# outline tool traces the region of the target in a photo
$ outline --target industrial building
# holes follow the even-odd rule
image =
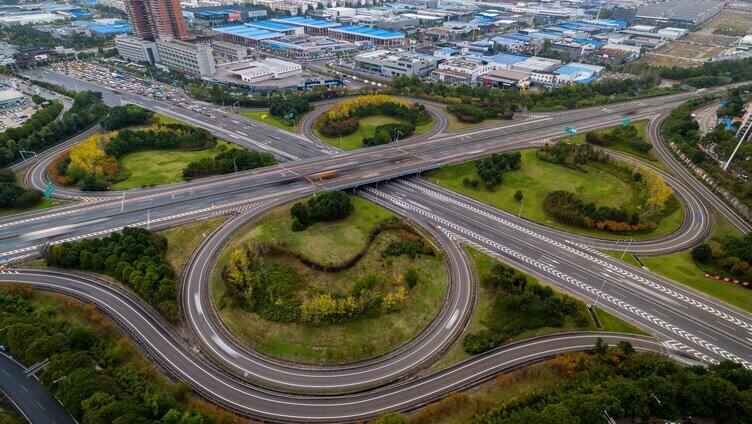
[[[663,2],[651,3],[645,4],[639,7],[636,12],[636,20],[645,23],[669,24],[698,25],[705,22],[715,16],[722,11],[724,7],[724,3],[707,0],[668,0]]]
[[[236,44],[247,46],[257,46],[261,41],[271,39],[283,37],[283,34],[279,32],[262,29],[243,24],[241,25],[237,25],[215,28],[213,30],[221,40]]]
[[[299,16],[288,16],[271,19],[271,21],[302,27],[305,34],[316,35],[329,35],[328,30],[340,26],[340,24],[336,22]]]
[[[364,53],[354,56],[354,68],[356,71],[389,78],[397,76],[420,77],[426,76],[437,68],[438,59],[434,57],[411,52],[394,52],[386,50],[378,50],[370,52]]]
[[[313,36],[303,35],[301,36],[286,36],[279,38],[267,39],[262,41],[259,45],[261,48],[296,60],[318,59],[337,56],[339,54],[351,54],[357,50],[357,46],[346,41],[334,39],[329,37],[321,36]]]
[[[577,83],[586,84],[593,81],[602,73],[605,68],[601,66],[572,62],[556,70],[555,73],[557,77],[557,84],[562,83],[574,82]]]
[[[13,108],[19,106],[24,102],[25,98],[23,94],[19,91],[12,89],[6,89],[4,90],[0,90],[0,109],[4,109]]]
[[[213,51],[213,55],[216,63],[219,64],[238,62],[246,60],[248,56],[248,52],[246,47],[241,45],[215,40],[211,44]]]
[[[134,36],[126,35],[120,35],[115,37],[115,45],[120,56],[129,61],[139,63],[146,63],[150,65],[153,65],[159,61],[159,56],[157,50],[156,42],[149,40],[145,40]]]
[[[192,24],[203,27],[210,28],[229,25],[235,23],[237,24],[267,18],[267,12],[265,9],[248,7],[239,5],[224,5],[220,6],[207,6],[187,8],[183,9],[183,16]]]
[[[157,40],[156,45],[159,58],[159,63],[170,68],[193,75],[203,77],[210,77],[214,75],[216,71],[215,63],[211,46],[207,44],[194,44],[179,40]]]
[[[228,69],[227,73],[239,78],[244,82],[251,84],[257,84],[265,81],[295,77],[302,75],[302,68],[300,64],[295,63],[273,58],[269,58],[259,61],[246,62],[235,65]]]
[[[12,26],[17,25],[44,24],[67,19],[64,15],[53,13],[37,11],[23,11],[21,12],[7,13],[0,16],[0,25]]]
[[[393,46],[402,45],[405,40],[405,34],[398,31],[385,30],[373,28],[368,28],[355,25],[349,25],[329,29],[329,33],[333,36],[354,42],[361,41],[367,41],[379,46]]]

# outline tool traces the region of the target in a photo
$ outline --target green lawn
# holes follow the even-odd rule
[[[182,181],[182,171],[188,163],[209,157],[213,157],[221,152],[219,146],[225,142],[220,141],[216,148],[203,150],[142,150],[124,156],[120,161],[120,166],[123,171],[127,172],[128,178],[111,186],[110,190],[120,190],[172,183]]]
[[[272,115],[268,112],[243,111],[243,112],[238,113],[247,118],[259,121],[276,127],[288,131],[293,132],[297,132],[297,125],[288,125],[283,121]]]
[[[6,216],[26,212],[44,209],[60,205],[66,202],[59,200],[43,198],[38,204],[32,207],[23,209],[14,208],[6,209],[0,209],[0,216]]]
[[[500,119],[487,119],[481,122],[477,123],[465,123],[458,120],[456,116],[448,112],[446,113],[448,122],[447,129],[448,132],[454,132],[479,127],[490,126],[496,124],[500,125],[506,122],[510,122],[512,121]]]
[[[662,220],[656,230],[648,233],[629,234],[585,229],[553,221],[547,214],[543,207],[544,198],[553,190],[565,190],[575,193],[584,201],[593,202],[600,206],[636,208],[640,201],[640,194],[634,183],[625,181],[608,171],[607,167],[586,166],[587,172],[583,172],[545,161],[538,158],[534,149],[522,151],[521,169],[504,174],[504,181],[491,191],[481,188],[466,187],[462,182],[464,178],[478,179],[473,162],[445,166],[437,170],[426,174],[426,179],[485,203],[535,222],[579,234],[603,238],[616,239],[630,238],[639,239],[655,238],[675,231],[682,224],[683,216],[681,208]],[[524,200],[521,204],[512,198],[517,190],[523,191]]]
[[[318,223],[301,232],[291,232],[290,205],[273,211],[242,229],[221,253],[213,272],[212,295],[220,315],[227,327],[253,348],[268,355],[289,360],[320,364],[346,363],[364,359],[388,352],[417,335],[432,321],[441,306],[445,291],[447,278],[443,254],[433,257],[420,255],[415,259],[405,256],[382,258],[381,253],[386,245],[401,236],[398,231],[390,230],[382,232],[367,249],[365,254],[353,267],[335,272],[324,272],[308,267],[294,257],[268,254],[263,259],[293,268],[302,277],[306,287],[301,291],[300,296],[323,292],[346,293],[350,291],[354,283],[369,274],[377,274],[395,283],[409,266],[419,271],[420,281],[408,294],[407,302],[400,310],[373,318],[365,318],[335,325],[309,326],[298,323],[283,323],[270,321],[234,305],[224,295],[226,289],[220,273],[229,252],[235,248],[260,240],[276,240],[288,243],[300,253],[319,262],[333,261],[351,257],[364,248],[369,232],[386,217],[394,216],[388,211],[361,198],[352,198],[355,208],[352,215],[338,222]]]
[[[461,341],[465,334],[474,333],[482,330],[486,327],[482,322],[493,306],[494,295],[480,284],[477,288],[475,309],[465,332],[450,350],[430,368],[433,372],[455,364],[472,356],[464,351]],[[604,331],[637,334],[645,334],[645,332],[625,321],[598,308],[597,312],[601,325],[600,330]],[[568,317],[563,327],[547,327],[525,332],[515,337],[511,341],[523,340],[541,335],[558,332],[583,330],[592,331],[598,329],[592,319],[587,327],[579,327]],[[478,282],[486,275],[497,260],[486,254],[472,248],[465,249],[473,261]],[[529,281],[541,283],[535,278],[526,274]],[[551,285],[555,292],[561,292],[556,286]]]
[[[175,270],[176,274],[180,274],[185,264],[194,250],[202,240],[206,238],[213,230],[226,221],[226,217],[222,216],[213,219],[205,220],[159,231],[168,240],[166,255],[167,261],[172,265]]]
[[[354,133],[347,136],[339,137],[329,137],[322,134],[315,128],[314,133],[323,141],[332,146],[346,150],[355,150],[363,147],[362,142],[363,138],[374,136],[376,127],[384,124],[401,122],[401,120],[383,115],[367,116],[360,119],[358,130]],[[417,136],[425,133],[434,127],[435,123],[433,122],[418,126],[412,136]]]
[[[664,276],[672,280],[686,285],[694,289],[747,311],[752,312],[752,290],[743,287],[729,282],[715,280],[704,276],[705,271],[692,258],[689,250],[666,255],[658,256],[640,256],[639,260],[651,271]],[[720,215],[715,215],[716,223],[716,231],[713,236],[714,240],[731,235],[737,236],[741,234],[732,224]],[[628,254],[622,259],[634,265],[641,266],[633,255]],[[712,266],[707,266],[706,270],[711,271]],[[614,254],[617,258],[621,256],[621,251],[618,254]]]

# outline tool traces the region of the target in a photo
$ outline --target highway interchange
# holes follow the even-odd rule
[[[679,165],[658,141],[657,126],[667,112],[698,93],[687,93],[562,113],[527,115],[500,126],[445,133],[446,119],[438,105],[427,105],[438,125],[426,135],[384,146],[343,153],[321,143],[306,130],[321,107],[302,120],[303,135],[293,134],[219,110],[213,111],[212,118],[138,95],[115,93],[79,79],[76,86],[104,91],[109,104],[119,104],[120,98],[204,128],[224,139],[251,148],[269,151],[284,162],[264,169],[127,192],[83,193],[59,187],[56,196],[80,201],[55,209],[0,218],[0,262],[35,257],[45,244],[101,235],[131,225],[160,228],[229,213],[233,217],[204,240],[185,268],[180,296],[190,337],[179,337],[153,310],[124,289],[93,277],[67,272],[9,268],[0,270],[0,278],[71,295],[95,304],[114,318],[155,363],[172,375],[185,380],[206,397],[249,416],[282,421],[352,421],[392,409],[411,409],[451,392],[482,381],[501,370],[560,352],[592,346],[595,334],[575,334],[551,336],[498,349],[435,374],[407,379],[433,362],[459,337],[473,309],[475,295],[471,265],[458,244],[474,246],[593,304],[637,324],[655,336],[657,340],[604,334],[611,342],[628,337],[637,347],[707,362],[730,359],[752,368],[752,318],[749,314],[688,289],[682,285],[604,255],[595,249],[613,249],[616,242],[572,235],[519,218],[412,176],[447,163],[463,162],[493,153],[537,146],[559,136],[565,124],[584,130],[613,126],[626,115],[633,120],[652,119],[649,134],[657,152],[676,175],[666,177],[685,207],[685,220],[679,231],[659,239],[630,243],[630,253],[657,254],[686,249],[705,238],[712,230],[711,206],[746,233],[750,226]],[[345,367],[308,367],[280,362],[247,349],[218,320],[208,294],[208,275],[216,253],[238,229],[270,209],[324,189],[349,189],[394,211],[428,232],[446,253],[450,280],[443,310],[422,334],[388,355]],[[26,174],[26,183],[39,188],[47,184],[44,167],[65,145],[41,154]],[[47,80],[71,87],[71,78],[40,68]],[[326,170],[338,170],[336,178],[313,182],[305,177]]]

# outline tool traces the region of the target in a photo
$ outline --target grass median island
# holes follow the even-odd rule
[[[221,317],[230,330],[258,351],[282,359],[321,364],[346,363],[364,359],[388,352],[417,335],[432,321],[442,305],[447,278],[443,254],[435,251],[426,240],[384,209],[363,199],[353,197],[351,215],[335,221],[310,223],[304,230],[292,231],[291,204],[275,210],[245,228],[221,253],[213,272],[212,296]],[[239,294],[232,266],[244,261],[248,264],[240,267],[245,275],[254,276],[250,284],[253,290],[245,289]],[[267,291],[277,293],[272,305],[265,296]]]
[[[411,104],[401,99],[392,96],[382,95],[366,95],[341,101],[319,116],[314,124],[313,132],[323,141],[335,147],[345,150],[351,150],[378,145],[388,144],[398,139],[403,139],[423,134],[432,129],[435,123],[423,105],[417,103]]]
[[[603,230],[583,228],[554,220],[545,209],[544,203],[551,192],[564,191],[573,193],[584,202],[592,202],[599,206],[638,211],[642,206],[644,193],[640,186],[620,170],[615,170],[611,164],[589,163],[581,166],[585,171],[542,160],[534,149],[520,151],[519,169],[509,170],[503,173],[502,181],[493,185],[491,189],[486,189],[483,183],[473,186],[467,182],[483,180],[478,173],[476,162],[468,162],[456,165],[449,165],[426,174],[426,179],[450,189],[495,207],[535,222],[574,233],[602,238],[619,239],[631,238],[638,239],[647,239],[669,234],[679,228],[684,217],[678,201],[673,197],[668,202],[677,202],[671,206],[675,209],[659,221],[655,229],[649,232],[612,232]],[[519,200],[515,199],[518,191],[523,197]]]

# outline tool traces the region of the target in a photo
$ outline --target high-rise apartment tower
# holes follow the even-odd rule
[[[140,37],[146,39],[154,39],[169,38],[184,39],[188,37],[188,33],[181,9],[180,0],[125,0],[126,9],[135,34]]]

